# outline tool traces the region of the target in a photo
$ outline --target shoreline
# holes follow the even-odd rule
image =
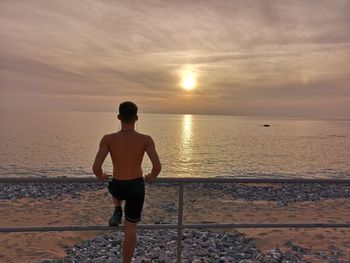
[[[210,222],[225,223],[235,222],[239,223],[312,222],[334,222],[339,223],[350,222],[350,198],[346,197],[332,198],[310,201],[300,201],[300,199],[286,199],[286,204],[282,205],[274,200],[264,200],[277,191],[287,191],[283,186],[274,186],[275,189],[255,186],[240,186],[234,190],[236,195],[222,188],[208,185],[196,186],[185,186],[184,197],[184,223],[206,223]],[[36,188],[36,197],[14,198],[5,200],[1,200],[2,226],[57,225],[87,225],[92,224],[105,225],[113,209],[110,196],[104,185],[83,188],[68,188],[66,192],[53,193],[47,198],[38,197],[40,190]],[[224,229],[229,232],[237,230],[248,238],[253,238],[257,246],[264,255],[277,247],[284,253],[298,248],[304,251],[304,257],[311,262],[326,262],[337,255],[338,262],[347,262],[347,253],[346,248],[350,247],[350,229]],[[50,233],[9,233],[0,235],[4,247],[0,254],[4,258],[9,260],[16,255],[23,262],[31,262],[46,258],[63,258],[66,254],[66,249],[84,241],[107,233],[95,231],[88,233],[74,232]],[[141,224],[174,222],[177,220],[177,187],[158,184],[147,184],[143,216]],[[301,196],[309,197],[306,193],[312,194],[309,188],[295,188],[300,190]],[[250,192],[255,192],[254,198],[260,198],[260,200],[248,200]],[[347,194],[347,186],[342,186],[339,193]],[[225,230],[214,230],[218,233]]]

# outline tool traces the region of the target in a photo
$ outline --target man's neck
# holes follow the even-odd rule
[[[121,131],[131,131],[135,130],[135,123],[122,123],[121,127]]]

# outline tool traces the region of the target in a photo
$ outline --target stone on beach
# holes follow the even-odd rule
[[[247,238],[243,235],[237,232],[227,232],[221,233],[205,230],[202,231],[190,229],[183,232],[182,255],[182,262],[200,263],[209,262],[278,262],[306,262],[303,258],[301,253],[290,251],[285,253],[276,248],[264,254],[257,248],[253,239]],[[88,240],[73,247],[66,250],[67,256],[60,260],[49,261],[47,260],[40,262],[55,262],[59,263],[78,262],[120,262],[122,242],[124,236],[123,232],[117,231]],[[151,262],[176,262],[176,244],[177,232],[174,230],[140,230],[138,237],[138,242],[134,257],[134,263]],[[289,260],[294,257],[294,261]]]

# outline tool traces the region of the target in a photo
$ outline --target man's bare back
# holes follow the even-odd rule
[[[128,180],[141,177],[143,176],[142,167],[142,160],[146,151],[151,160],[157,161],[158,159],[153,140],[150,136],[139,133],[133,130],[123,130],[116,133],[106,135],[105,141],[110,153],[113,165],[113,178],[120,180]]]
[[[152,181],[159,174],[160,164],[153,139],[150,136],[139,133],[134,130],[125,129],[115,133],[106,135],[101,139],[98,152],[97,153],[94,164],[95,169],[94,172],[96,176],[102,179],[107,179],[108,175],[103,172],[101,168],[104,161],[108,153],[110,153],[113,165],[113,179],[128,180],[144,176],[141,167],[145,151],[151,160],[153,167],[152,172],[145,177],[146,181]]]

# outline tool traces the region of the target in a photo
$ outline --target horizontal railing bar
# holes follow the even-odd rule
[[[206,229],[217,228],[350,228],[350,223],[338,223],[340,224],[332,223],[304,223],[267,224],[223,224],[209,223],[207,224],[183,224],[183,229],[201,229],[208,228]],[[49,232],[53,231],[57,232],[68,231],[98,231],[109,230],[124,229],[124,225],[116,227],[103,226],[97,225],[90,226],[65,226],[61,227],[57,226],[40,227],[36,226],[28,227],[4,227],[0,228],[0,233],[21,232]],[[179,225],[175,224],[140,224],[137,229],[177,229]]]
[[[303,183],[312,184],[316,183],[335,184],[350,184],[350,179],[316,179],[294,178],[286,179],[288,178],[184,178],[162,177],[164,178],[159,178],[153,183]],[[106,182],[109,180],[100,180],[94,177],[30,177],[26,178],[14,177],[0,177],[0,183],[62,183],[91,183]]]
[[[90,226],[53,226],[41,227],[37,226],[21,227],[4,227],[0,228],[0,232],[6,233],[13,232],[46,232],[57,231],[61,232],[64,231],[97,231],[110,230],[123,229],[125,228],[124,224],[117,227],[113,227],[98,225],[92,225]],[[137,227],[140,229],[176,229],[178,228],[177,224],[139,224]]]
[[[280,224],[276,223],[270,224],[245,224],[247,223],[239,224],[221,224],[211,223],[209,224],[185,224],[184,223],[183,228],[191,229],[210,228],[349,228],[350,224],[348,223],[342,223],[338,224],[334,223],[335,224],[329,223],[288,223]]]

